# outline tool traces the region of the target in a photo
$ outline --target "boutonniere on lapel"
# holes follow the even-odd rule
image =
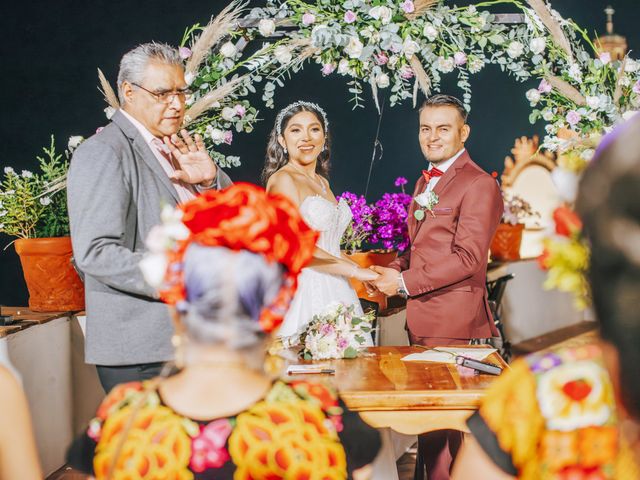
[[[438,203],[439,201],[438,195],[432,191],[428,191],[420,194],[415,197],[414,196],[414,200],[421,208],[414,210],[414,216],[417,221],[422,221],[425,217],[428,211],[434,218],[435,216],[433,209]]]

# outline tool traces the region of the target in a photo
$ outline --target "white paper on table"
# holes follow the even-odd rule
[[[498,350],[491,348],[462,348],[443,347],[436,350],[426,350],[423,352],[410,354],[402,358],[403,361],[412,361],[433,362],[455,364],[455,356],[462,356],[481,361]]]

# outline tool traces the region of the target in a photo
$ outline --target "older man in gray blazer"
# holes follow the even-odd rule
[[[171,341],[173,331],[168,309],[158,298],[153,288],[145,282],[138,265],[145,250],[144,241],[151,228],[159,223],[162,205],[174,206],[190,199],[203,189],[225,187],[231,184],[229,177],[212,162],[199,135],[192,138],[185,129],[178,135],[185,113],[185,101],[188,91],[182,61],[175,49],[163,44],[149,43],[137,47],[123,56],[118,77],[118,87],[121,109],[114,114],[110,124],[83,143],[74,154],[69,171],[67,185],[71,235],[75,261],[85,277],[87,325],[86,332],[85,362],[96,365],[102,385],[107,392],[118,383],[150,378],[159,374],[162,364],[173,357]]]

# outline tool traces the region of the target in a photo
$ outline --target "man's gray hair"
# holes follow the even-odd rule
[[[122,89],[123,82],[134,83],[140,84],[145,70],[149,62],[154,61],[161,63],[172,65],[183,65],[183,61],[180,56],[177,49],[167,44],[161,43],[152,42],[139,45],[125,54],[121,60],[117,81],[119,101],[123,106],[125,102]]]

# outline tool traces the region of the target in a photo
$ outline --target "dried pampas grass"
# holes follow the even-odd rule
[[[103,95],[106,102],[109,106],[117,110],[120,106],[118,98],[102,71],[98,67],[98,74],[100,85],[98,89]]]
[[[526,0],[538,16],[542,22],[549,31],[555,43],[566,52],[571,62],[574,60],[572,50],[569,41],[562,30],[561,26],[553,17],[543,0]]]
[[[411,20],[419,17],[425,13],[429,9],[441,0],[414,0],[414,12],[405,14],[406,18]]]
[[[545,78],[552,86],[556,90],[579,106],[586,106],[586,98],[574,87],[567,82],[558,77],[554,76],[550,76]]]
[[[211,91],[196,101],[187,111],[183,123],[184,125],[188,125],[192,123],[201,115],[212,107],[217,102],[219,102],[232,93],[249,77],[249,73],[231,80],[228,82]]]
[[[416,83],[420,88],[427,98],[430,94],[431,81],[429,77],[423,66],[417,56],[413,55],[410,59],[410,65],[416,77]],[[413,102],[414,108],[417,103],[417,89],[414,87]]]
[[[195,73],[214,47],[236,27],[241,14],[246,4],[244,0],[235,0],[226,7],[213,19],[209,23],[203,30],[191,47],[192,53],[187,62],[185,68],[185,73]]]

